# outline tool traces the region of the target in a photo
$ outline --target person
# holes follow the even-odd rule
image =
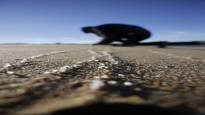
[[[129,45],[138,44],[139,42],[148,38],[151,36],[151,33],[147,30],[141,27],[132,25],[122,24],[105,24],[103,25],[96,26],[90,27],[83,27],[82,30],[83,32],[88,33],[93,33],[103,38],[103,40],[96,44],[94,45],[102,45],[111,44],[111,43],[116,41],[124,43],[122,44],[125,45]]]

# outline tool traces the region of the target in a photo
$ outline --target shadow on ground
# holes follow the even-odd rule
[[[172,42],[164,41],[160,41],[158,42],[148,42],[133,44],[124,45],[122,44],[112,44],[112,46],[123,46],[127,47],[140,46],[158,46],[160,48],[165,48],[169,46],[199,46],[203,47],[205,46],[205,42],[203,41],[197,41],[183,42]]]
[[[198,115],[192,110],[188,109],[184,109],[183,107],[170,108],[172,109],[163,108],[154,106],[146,105],[135,105],[119,103],[115,104],[109,104],[97,103],[99,104],[95,104],[87,106],[74,108],[70,109],[66,109],[53,112],[51,115],[58,115],[83,114],[95,115],[98,114],[108,114],[112,113],[113,114],[117,113],[130,114],[145,114],[168,115]]]

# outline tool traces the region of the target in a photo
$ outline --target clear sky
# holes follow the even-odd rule
[[[81,31],[81,27],[86,26],[94,26],[107,23],[116,23],[131,24],[141,26],[151,31],[153,35],[148,41],[156,41],[160,40],[167,41],[192,41],[205,40],[205,0],[0,0],[0,43],[52,43],[60,42],[63,43],[94,43],[102,39],[92,34],[85,34]]]

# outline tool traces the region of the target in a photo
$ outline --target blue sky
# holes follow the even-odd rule
[[[160,40],[167,41],[194,41],[205,40],[205,0],[0,0],[0,43],[13,43],[17,42],[24,43],[54,43],[58,42],[65,43],[94,43],[102,39],[92,34],[85,34],[81,31],[81,27],[86,26],[93,26],[108,23],[118,23],[131,24],[141,26],[151,31],[153,35],[148,41],[156,41]]]

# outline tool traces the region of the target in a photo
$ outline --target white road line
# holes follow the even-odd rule
[[[88,50],[88,52],[94,55],[98,55],[97,52],[96,52],[92,50]]]
[[[39,58],[44,56],[48,56],[57,54],[61,53],[65,53],[67,51],[54,51],[52,52],[51,52],[43,54],[39,54],[35,56],[32,56],[28,58],[25,58],[19,61],[21,62],[19,63],[23,64],[27,62],[29,62],[30,59],[34,59]],[[8,67],[16,66],[16,64],[13,64],[7,63],[2,67],[4,68],[0,68],[0,69],[4,69],[3,70],[10,68]],[[11,72],[7,73],[9,72],[6,73],[11,74]]]
[[[96,59],[102,56],[96,52],[92,50],[88,50],[89,53],[93,55],[92,56],[90,60],[87,61],[95,61],[93,60],[98,61]]]
[[[102,53],[102,55],[101,55],[98,53],[92,50],[89,50],[87,51],[93,55],[91,58],[92,59],[88,61],[96,60],[97,56],[98,57],[106,56],[110,62],[112,62],[114,64],[118,64],[119,62],[115,60],[111,54],[110,55],[110,51],[101,51]],[[103,66],[102,64],[101,66]]]
[[[103,55],[108,57],[109,61],[113,64],[118,64],[119,62],[115,60],[111,54],[110,55],[110,51],[102,51]]]

